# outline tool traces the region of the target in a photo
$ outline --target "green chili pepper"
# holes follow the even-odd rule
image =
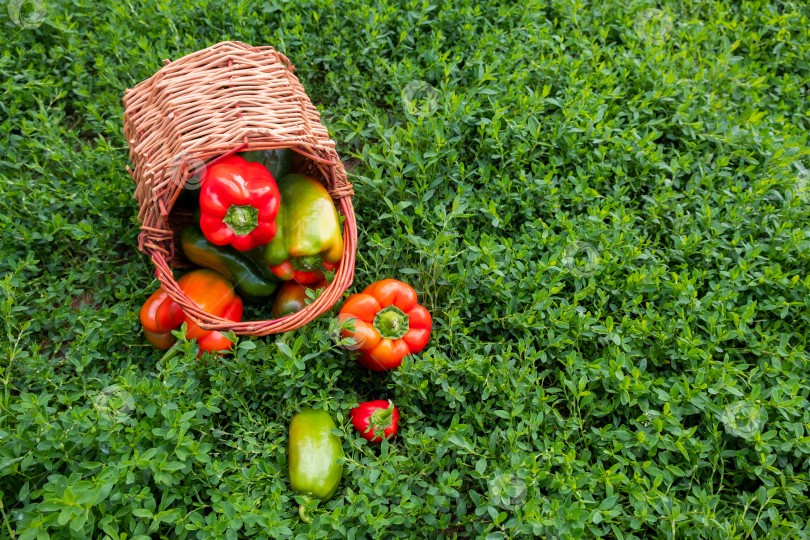
[[[184,253],[189,260],[195,264],[218,272],[226,277],[235,284],[235,288],[240,297],[247,302],[258,302],[274,293],[281,282],[268,270],[264,270],[246,255],[227,245],[219,246],[207,240],[198,226],[192,225],[182,230],[181,237],[181,246]]]

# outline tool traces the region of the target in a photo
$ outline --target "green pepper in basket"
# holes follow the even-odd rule
[[[230,246],[219,246],[207,240],[198,226],[191,225],[182,230],[180,239],[183,252],[189,260],[198,266],[216,271],[228,278],[234,285],[241,298],[247,302],[256,303],[266,298],[275,292],[281,282],[269,271],[259,266],[245,254],[238,251]]]
[[[324,186],[312,178],[298,174],[292,174],[284,177],[277,182],[281,197],[281,206],[276,220],[277,228],[275,237],[267,244],[251,251],[252,258],[269,266],[275,275],[285,281],[293,279],[302,284],[314,284],[324,279],[324,271],[333,270],[341,258],[343,251],[343,240],[337,211],[331,197]]]
[[[260,163],[266,167],[274,179],[279,179],[291,173],[293,156],[294,152],[290,149],[284,147],[283,149],[267,150],[244,152],[237,154],[244,158],[248,162]]]
[[[283,282],[274,300],[271,314],[274,319],[278,319],[302,310],[307,306],[307,290],[312,289],[316,290],[327,286],[329,284],[325,280],[313,285],[302,285],[294,280]]]

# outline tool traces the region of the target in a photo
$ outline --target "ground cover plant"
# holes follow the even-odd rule
[[[808,127],[808,10],[804,2],[497,2],[361,1],[241,2],[206,0],[110,2],[11,0],[0,9],[0,172],[0,536],[18,538],[498,538],[544,536],[548,538],[799,538],[808,536],[810,237]],[[386,276],[410,282],[435,320],[426,349],[387,375],[366,371],[331,339],[336,309],[302,330],[266,339],[239,339],[234,354],[203,365],[192,347],[166,363],[142,336],[137,310],[157,285],[150,262],[136,251],[137,213],[122,126],[122,91],[151,75],[163,62],[227,39],[275,46],[291,58],[349,168],[360,234],[354,292]],[[287,426],[294,413],[304,407],[328,408],[343,435],[344,477],[334,497],[303,524],[286,473]],[[392,398],[401,413],[397,437],[372,446],[352,429],[349,411],[359,402]]]

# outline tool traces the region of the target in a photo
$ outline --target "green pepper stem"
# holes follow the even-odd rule
[[[304,495],[305,503],[299,504],[299,516],[302,522],[306,523],[310,523],[313,517],[310,506],[312,506],[313,498],[307,495]]]
[[[250,234],[258,225],[258,209],[250,205],[231,205],[228,210],[222,221],[232,232],[238,236],[242,236]]]
[[[319,270],[323,267],[323,259],[320,254],[298,257],[291,260],[292,265],[295,270],[309,272]]]
[[[391,426],[394,407],[393,401],[389,400],[389,407],[385,409],[376,409],[369,417],[369,422],[372,429],[372,433],[376,436],[384,437],[384,430]],[[377,433],[378,429],[381,433]]]
[[[373,325],[382,338],[394,340],[402,338],[409,331],[409,318],[402,310],[395,306],[391,305],[379,311],[374,318]]]
[[[312,519],[312,517],[308,514],[307,510],[303,504],[299,504],[299,516],[302,522],[306,523],[310,523]]]
[[[169,348],[159,361],[161,363],[167,362],[176,356],[181,352],[182,347],[182,343],[178,341],[173,346]]]

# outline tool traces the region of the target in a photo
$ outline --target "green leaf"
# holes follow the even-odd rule
[[[294,356],[292,349],[285,343],[280,341],[276,341],[276,344],[281,352],[286,356],[293,358]]]
[[[601,501],[598,508],[601,511],[607,511],[613,508],[620,497],[618,495],[614,495],[606,498]]]

